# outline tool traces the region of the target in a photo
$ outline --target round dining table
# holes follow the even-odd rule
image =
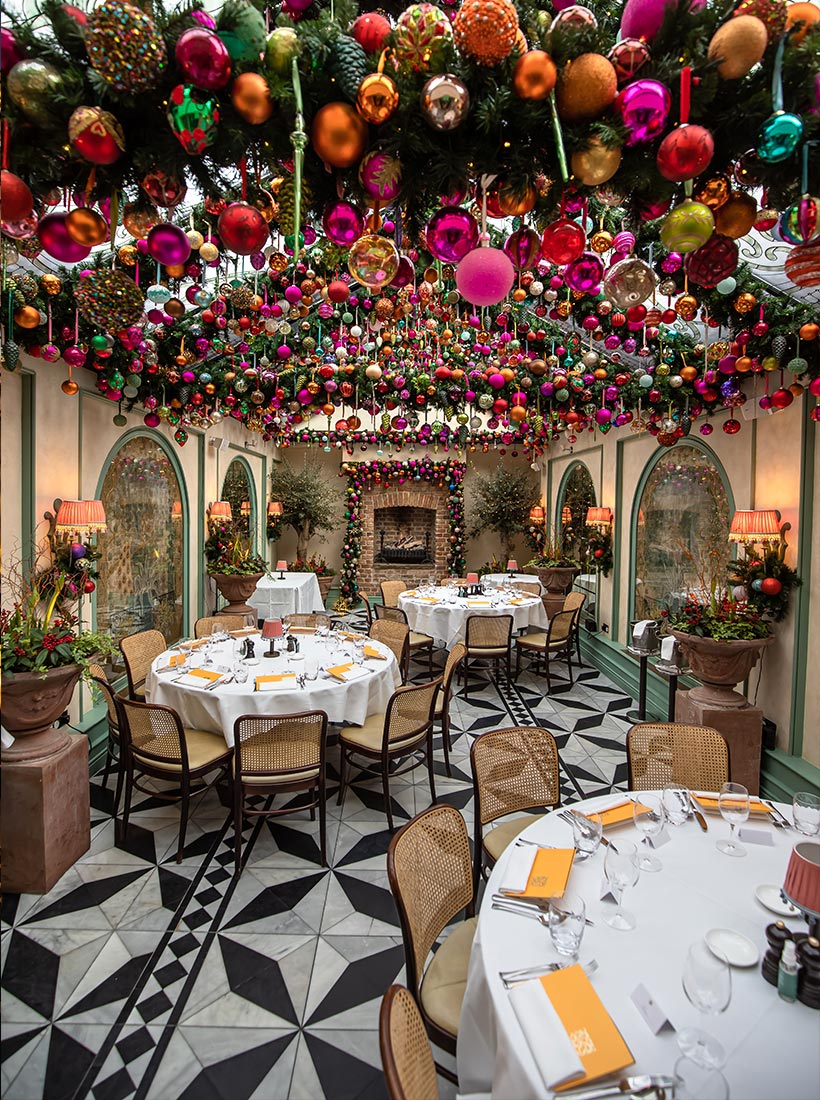
[[[728,837],[729,827],[719,815],[705,814],[709,831],[703,832],[694,818],[676,827],[666,826],[670,840],[656,848],[663,869],[653,873],[641,872],[637,884],[625,892],[623,904],[638,919],[634,931],[613,930],[601,919],[613,902],[603,899],[605,846],[585,861],[572,864],[567,889],[582,896],[593,926],[585,928],[579,954],[580,964],[598,961],[590,981],[635,1059],[623,1074],[671,1074],[680,1055],[675,1030],[695,1025],[717,1038],[727,1054],[723,1071],[733,1100],[806,1100],[820,1096],[820,1055],[818,1051],[818,1012],[799,1002],[787,1003],[761,975],[760,963],[731,969],[732,991],[730,1005],[722,1015],[701,1017],[683,993],[682,976],[688,948],[716,928],[744,934],[762,954],[766,951],[765,926],[780,919],[793,931],[807,931],[802,916],[779,916],[767,910],[756,897],[757,887],[782,885],[791,850],[802,837],[791,828],[779,828],[755,816],[747,824],[763,843],[745,842],[746,858],[730,858],[716,849],[716,840]],[[492,908],[490,898],[503,886],[515,845],[498,859],[487,884],[472,951],[458,1037],[459,1096],[507,1100],[541,1100],[550,1094],[498,972],[560,961],[552,947],[548,928],[530,917]],[[554,811],[527,828],[520,837],[545,846],[572,847],[572,828]],[[631,998],[641,986],[668,1023],[655,1034]],[[575,811],[603,810],[624,799],[609,794],[572,805]],[[637,843],[641,839],[631,822],[604,832],[615,844],[620,836]],[[779,807],[790,819],[790,807]]]
[[[489,587],[487,592],[475,596],[459,597],[457,588],[452,586],[435,586],[406,591],[398,596],[398,607],[405,612],[410,630],[432,637],[436,645],[448,648],[465,639],[467,618],[474,615],[494,617],[510,614],[513,618],[513,631],[517,632],[531,626],[544,630],[548,628],[548,620],[541,598],[524,593],[509,585]]]
[[[315,710],[325,711],[331,724],[362,725],[370,715],[385,712],[390,698],[402,681],[396,657],[388,647],[370,638],[335,631],[321,637],[311,633],[293,633],[300,646],[299,654],[286,652],[284,638],[275,639],[280,656],[267,659],[268,642],[257,633],[247,634],[254,646],[254,664],[238,658],[239,645],[245,638],[214,641],[198,647],[168,650],[154,660],[146,681],[146,697],[149,702],[169,706],[178,712],[183,726],[223,734],[228,746],[233,746],[235,719],[246,714],[282,715]],[[246,682],[237,682],[237,670],[247,670]],[[186,665],[171,663],[189,653]],[[364,654],[356,652],[357,640],[365,645]],[[222,678],[217,681],[208,678],[217,672]],[[357,656],[364,659],[357,665]]]

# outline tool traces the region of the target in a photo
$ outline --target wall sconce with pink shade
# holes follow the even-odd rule
[[[738,543],[751,547],[758,543],[763,547],[779,547],[779,557],[784,557],[787,544],[784,534],[792,528],[790,523],[780,524],[780,512],[773,509],[766,510],[736,510],[732,519],[728,536],[729,542]]]
[[[529,518],[531,522],[539,524],[544,523],[546,516],[545,510],[541,505],[537,505],[530,508]]]
[[[44,518],[49,524],[47,536],[52,555],[55,560],[58,552],[58,544],[63,540],[80,544],[91,535],[107,531],[107,522],[102,500],[63,500],[57,497],[53,502],[53,511],[45,511]]]
[[[172,503],[171,516],[172,520],[181,520],[183,515],[182,506],[182,501],[175,501]]]
[[[267,507],[267,513],[268,517],[274,520],[280,518],[283,514],[283,504],[278,501],[269,501]]]
[[[232,509],[230,501],[220,501],[211,502],[208,513],[211,520],[232,520]]]
[[[612,524],[613,520],[612,510],[607,507],[591,507],[587,509],[586,520],[586,525],[604,528]]]

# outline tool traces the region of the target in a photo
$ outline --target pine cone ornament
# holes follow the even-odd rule
[[[780,362],[784,357],[788,349],[788,341],[783,335],[776,335],[771,342],[771,347],[772,355]]]
[[[2,346],[2,365],[10,372],[16,370],[19,364],[20,352],[18,345],[13,340],[6,340]]]
[[[295,209],[294,182],[293,177],[287,177],[282,183],[279,192],[279,212],[278,219],[280,231],[283,235],[291,235],[294,231],[294,215]],[[311,191],[303,179],[302,186],[302,200],[301,204],[302,226],[305,225],[308,211],[311,201]]]
[[[337,85],[341,95],[351,102],[355,102],[360,84],[370,71],[366,53],[363,48],[355,39],[345,36],[341,36],[332,43],[329,61],[329,70]]]

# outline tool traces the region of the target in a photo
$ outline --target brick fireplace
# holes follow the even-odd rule
[[[364,490],[360,507],[362,534],[357,583],[370,595],[378,594],[380,581],[401,578],[411,584],[446,576],[448,572],[449,535],[448,490],[435,488],[426,482],[387,488],[376,484]],[[376,560],[382,547],[392,547],[400,537],[413,537],[429,550],[429,560],[422,562],[403,562],[389,563]]]

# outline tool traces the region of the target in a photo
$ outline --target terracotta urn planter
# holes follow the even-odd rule
[[[245,602],[253,593],[258,582],[264,574],[258,573],[249,575],[212,573],[211,575],[220,593],[227,602],[226,606],[215,613],[219,616],[237,615],[252,619],[256,624],[257,612]]]
[[[764,649],[774,641],[774,636],[760,639],[723,641],[673,630],[672,633],[679,643],[692,673],[703,685],[690,690],[689,698],[710,707],[735,708],[748,705],[745,696],[733,690],[736,684],[746,680],[755,666]]]
[[[538,577],[546,591],[542,598],[548,617],[552,617],[562,610],[565,597],[571,588],[573,581],[580,571],[576,566],[553,566],[551,567],[537,567],[528,571]]]
[[[82,671],[78,664],[71,664],[36,672],[19,672],[2,675],[2,724],[16,740],[10,748],[1,750],[4,763],[12,763],[45,758],[64,750],[69,743],[68,728],[52,728],[54,723],[70,704],[73,693]]]
[[[328,596],[333,585],[334,579],[334,575],[325,575],[323,576],[317,576],[318,583],[322,600],[326,603]]]

